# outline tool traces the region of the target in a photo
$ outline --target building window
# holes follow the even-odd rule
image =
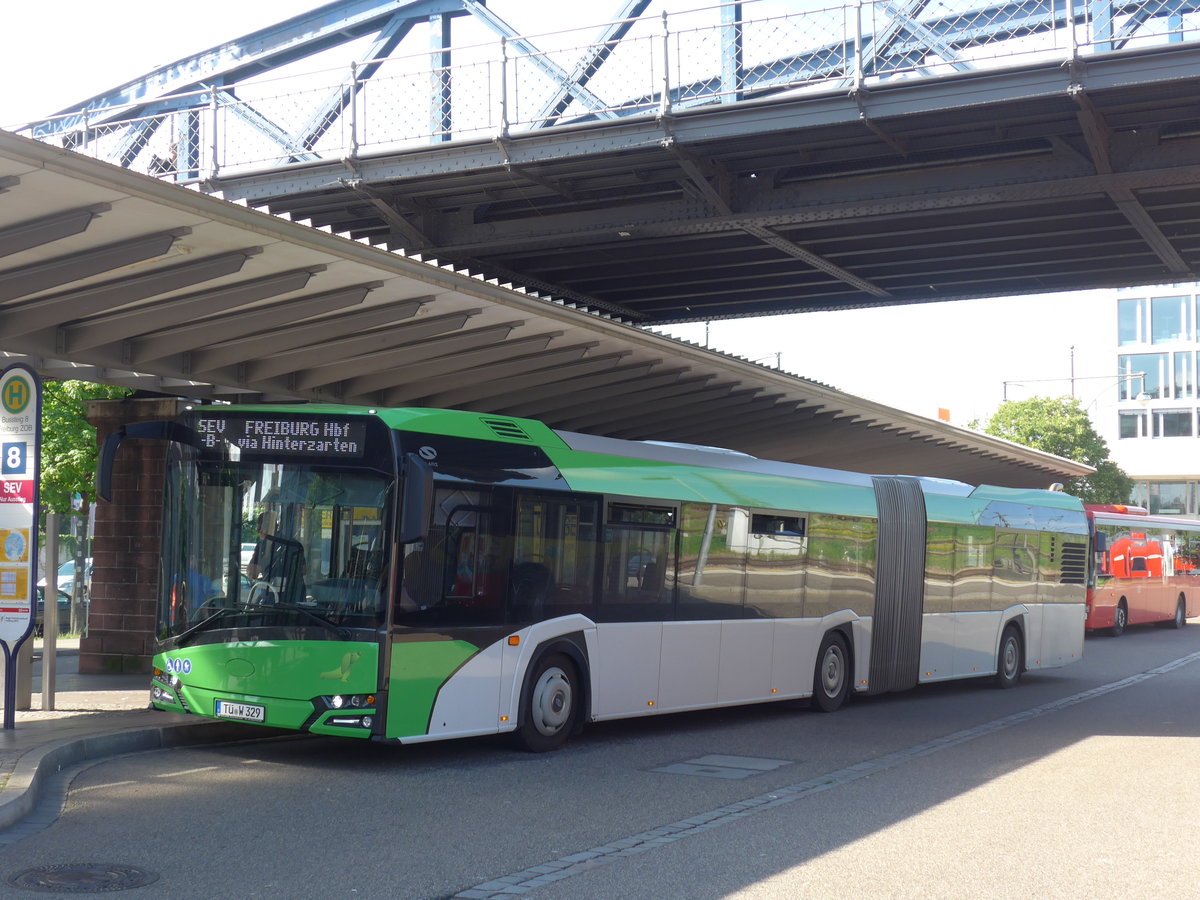
[[[1191,436],[1193,432],[1193,410],[1154,410],[1153,415],[1153,437],[1172,437]]]
[[[1122,378],[1118,386],[1118,400],[1134,400],[1143,390],[1152,400],[1165,396],[1166,380],[1170,354],[1163,353],[1135,354],[1123,355],[1118,358],[1118,371],[1126,377]],[[1141,373],[1141,377],[1136,377],[1137,373]]]
[[[1190,336],[1189,298],[1182,296],[1160,297],[1152,299],[1152,344],[1167,343],[1188,340]]]
[[[1194,353],[1190,351],[1174,353],[1174,368],[1172,397],[1177,398],[1189,398],[1195,396],[1194,390],[1193,369]]]
[[[1177,515],[1187,514],[1189,508],[1188,503],[1189,486],[1188,482],[1170,483],[1166,482],[1160,483],[1152,482],[1148,484],[1149,504],[1150,514]]]
[[[1146,300],[1142,298],[1135,299],[1123,299],[1118,301],[1118,320],[1119,344],[1123,346],[1145,342]]]
[[[1123,411],[1118,413],[1119,419],[1119,439],[1143,437],[1145,433],[1146,414],[1142,411]]]
[[[1148,509],[1149,505],[1148,496],[1148,483],[1141,481],[1135,481],[1130,496],[1130,503],[1132,505]]]

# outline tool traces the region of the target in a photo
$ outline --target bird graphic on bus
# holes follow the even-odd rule
[[[360,658],[362,654],[358,652],[347,652],[342,657],[339,667],[321,673],[319,677],[324,680],[332,680],[344,682],[349,682],[353,666]]]

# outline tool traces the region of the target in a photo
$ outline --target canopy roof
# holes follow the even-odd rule
[[[0,131],[0,362],[23,361],[50,379],[78,378],[190,398],[248,402],[285,400],[464,409],[539,419],[556,428],[611,437],[659,439],[725,447],[767,458],[869,472],[924,475],[1032,488],[1092,471],[1086,466],[839,392],[832,387],[680,341],[545,296],[191,190]]]

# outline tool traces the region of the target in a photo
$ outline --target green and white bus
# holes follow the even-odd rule
[[[407,743],[509,732],[530,751],[555,749],[587,722],[803,698],[822,711],[836,711],[851,693],[878,694],[947,679],[989,676],[1002,687],[1014,686],[1023,670],[1061,666],[1082,656],[1089,531],[1081,503],[1060,492],[984,487],[931,478],[874,476],[764,460],[714,448],[615,439],[554,430],[536,421],[461,411],[304,406],[193,407],[179,421],[131,424],[109,438],[100,456],[99,493],[108,498],[113,461],[123,439],[168,441],[160,594],[151,702],[159,709],[318,733]],[[256,524],[260,529],[252,560],[242,572],[240,549]]]

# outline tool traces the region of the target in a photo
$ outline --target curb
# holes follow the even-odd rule
[[[32,811],[39,800],[44,781],[66,768],[82,762],[93,761],[129,753],[229,742],[235,742],[298,735],[295,731],[254,726],[250,728],[237,723],[198,723],[185,722],[151,726],[131,726],[126,729],[52,742],[26,751],[18,760],[7,782],[0,791],[0,831],[19,823]]]

